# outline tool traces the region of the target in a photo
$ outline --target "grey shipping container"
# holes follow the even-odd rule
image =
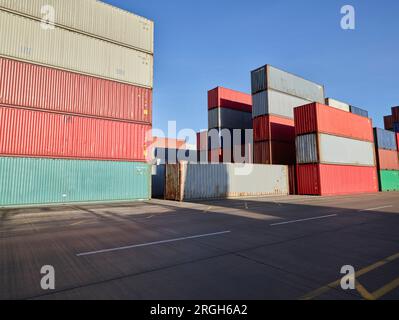
[[[252,117],[255,118],[259,116],[271,114],[272,115],[280,116],[292,119],[294,118],[294,108],[311,103],[312,101],[300,98],[280,92],[272,90],[268,90],[257,93],[253,95],[253,110]]]
[[[178,201],[241,197],[248,196],[288,195],[289,191],[288,172],[288,166],[256,165],[248,164],[244,165],[240,164],[193,164],[182,163],[175,165],[166,165],[166,177],[165,198],[168,200],[174,200]]]
[[[196,162],[201,163],[208,163],[208,150],[198,150],[197,153],[198,157],[197,159],[198,161]]]
[[[267,65],[251,72],[252,93],[253,94],[270,89],[285,93],[294,96],[314,102],[324,103],[325,101],[324,86],[318,84],[279,69],[269,65]]]
[[[120,46],[82,34],[57,27],[52,30],[43,29],[40,22],[0,10],[0,56],[34,63],[74,72],[90,75],[145,87],[152,88],[153,82],[153,56],[130,48]]]
[[[350,112],[354,114],[356,114],[360,116],[368,118],[369,116],[368,111],[365,110],[354,106],[350,106]]]
[[[325,134],[310,134],[296,137],[297,162],[300,164],[314,163],[329,164],[347,165],[364,166],[376,166],[375,157],[374,144],[370,142],[357,140],[341,137]]]
[[[392,150],[396,151],[397,150],[396,137],[394,132],[385,130],[378,128],[374,128],[374,135],[375,141],[377,148],[381,149]]]
[[[152,166],[152,198],[164,199],[165,183],[165,178],[166,166],[164,165],[156,165]]]
[[[54,17],[54,24],[75,31],[81,32],[96,37],[141,50],[149,53],[153,53],[153,40],[154,26],[153,22],[147,19],[99,1],[93,0],[0,0],[0,8],[24,15],[40,21],[45,17],[49,20]]]
[[[208,110],[208,128],[211,129],[219,128],[242,129],[252,129],[252,115],[251,113],[225,108],[217,108]]]

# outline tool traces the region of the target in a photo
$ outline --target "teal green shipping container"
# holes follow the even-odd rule
[[[385,192],[388,191],[399,191],[399,171],[391,170],[382,170],[379,172],[380,178],[380,187],[381,191]]]
[[[0,157],[0,206],[11,206],[66,203],[108,202],[146,200],[150,199],[151,188],[150,183],[151,173],[149,165],[145,163],[129,162],[97,161],[53,159]]]

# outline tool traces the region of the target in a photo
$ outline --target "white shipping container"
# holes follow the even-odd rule
[[[351,108],[349,104],[343,102],[330,98],[326,98],[325,100],[325,104],[331,107],[335,108],[348,112],[350,112]]]
[[[168,200],[174,200],[178,201],[208,199],[227,198],[254,196],[279,195],[288,195],[289,191],[288,172],[288,167],[275,165],[231,164],[193,164],[182,163],[175,165],[166,165],[166,174],[165,197]]]
[[[148,53],[153,53],[153,42],[154,26],[153,22],[147,19],[96,0],[0,0],[0,7],[21,14],[40,20],[46,17],[51,20],[52,14],[51,10],[54,10],[54,24],[73,30],[86,33],[99,38],[117,43],[144,51]]]
[[[308,104],[312,102],[312,101],[300,98],[280,92],[268,89],[270,90],[260,92],[253,95],[253,112],[252,117],[254,118],[263,115],[271,114],[274,115],[281,116],[293,119],[294,117],[294,108],[300,106]]]
[[[57,27],[52,30],[43,29],[40,22],[0,10],[0,55],[11,58],[62,69],[123,82],[149,88],[153,86],[153,56],[136,50],[123,47],[104,41]]]
[[[297,162],[300,164],[312,163],[331,164],[367,166],[375,166],[375,161],[374,144],[370,142],[351,139],[325,134],[310,134],[296,137]]]

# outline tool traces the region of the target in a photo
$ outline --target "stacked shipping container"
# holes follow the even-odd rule
[[[208,160],[212,162],[252,162],[252,156],[251,141],[246,144],[245,133],[247,132],[247,137],[252,138],[252,131],[246,130],[252,130],[252,99],[251,95],[225,88],[218,87],[208,92],[208,127],[209,131],[208,144]]]
[[[72,202],[133,200],[150,198],[150,168],[147,162],[147,141],[151,140],[153,57],[153,22],[97,1],[26,0],[18,1],[0,0],[0,22],[3,31],[0,35],[0,169],[1,181],[0,206]],[[45,23],[41,21],[43,11],[53,12],[56,20]]]
[[[380,191],[399,191],[399,164],[398,141],[397,142],[398,135],[393,132],[377,128],[374,129],[374,134],[376,146],[377,161],[379,176]]]
[[[298,193],[304,195],[329,195],[359,193],[378,192],[378,186],[374,146],[374,142],[371,119],[320,104],[314,103],[295,108],[295,128],[296,136]]]
[[[275,68],[269,65],[267,65],[251,72],[251,76],[253,100],[254,153],[254,163],[263,164],[278,164],[295,165],[295,140],[294,117],[293,111],[295,107],[315,101],[324,103],[324,90],[323,86],[317,84]]]

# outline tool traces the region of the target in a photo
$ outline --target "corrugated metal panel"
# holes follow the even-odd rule
[[[152,90],[140,87],[79,74],[3,58],[0,58],[0,103],[8,105],[42,109],[57,112],[95,116],[113,119],[121,119],[152,123]]]
[[[153,42],[154,26],[153,22],[147,19],[104,3],[99,1],[89,0],[0,0],[0,7],[38,19],[42,21],[44,15],[41,11],[43,6],[50,6],[54,8],[55,12],[55,24],[61,26],[90,34],[94,36],[142,50],[153,53]]]
[[[197,150],[203,151],[207,151],[208,149],[208,131],[197,132]]]
[[[253,163],[253,149],[252,144],[247,144],[245,145],[234,145],[233,148],[229,147],[213,149],[208,151],[207,159],[208,157],[208,162],[213,163]],[[201,164],[207,161],[199,161]]]
[[[394,122],[393,125],[393,130],[396,134],[397,133],[399,132],[399,122]]]
[[[254,94],[258,92],[271,89],[313,102],[314,101],[324,103],[324,87],[320,85],[276,68],[269,65],[256,70],[251,73],[252,83],[252,93]]]
[[[272,140],[276,141],[294,143],[295,141],[295,130],[294,121],[291,119],[270,115],[266,115],[258,117],[253,120],[253,127],[254,141],[259,141]]]
[[[399,133],[396,133],[396,137],[397,147],[398,152],[399,150]]]
[[[298,193],[301,195],[319,195],[323,196],[351,194],[372,193],[378,192],[378,187],[377,172],[375,167],[350,166],[336,165],[328,165],[306,164],[297,166],[298,188]]]
[[[350,105],[346,103],[330,98],[326,98],[325,101],[326,105],[330,106],[331,107],[339,109],[343,111],[350,112]]]
[[[181,201],[181,196],[182,194],[180,177],[181,175],[180,168],[181,168],[180,164],[168,164],[167,166],[166,164],[165,193],[165,199],[168,200],[177,201]]]
[[[157,165],[156,166],[152,166],[152,198],[157,198],[162,199],[164,198],[165,190],[166,165]]]
[[[235,110],[224,108],[218,108],[214,109],[208,110],[208,129],[220,128],[241,129],[252,129],[252,115],[251,113]]]
[[[385,130],[392,130],[393,128],[393,118],[390,114],[389,116],[384,116],[384,126]]]
[[[295,143],[291,143],[274,141],[263,141],[259,142],[254,142],[253,153],[253,159],[254,163],[259,164],[287,165],[291,165],[295,164]]]
[[[294,112],[295,114],[295,130],[297,135],[319,132],[339,136],[373,142],[374,140],[371,119],[366,118],[337,109],[320,104],[313,103],[296,108]]]
[[[396,137],[394,132],[389,131],[378,128],[374,128],[375,143],[376,143],[377,148],[382,149],[393,150],[397,150]]]
[[[369,115],[368,111],[357,107],[351,106],[350,107],[350,112],[354,114],[360,115],[360,116],[368,118],[369,116]]]
[[[314,163],[318,163],[319,162],[319,158],[317,140],[317,134],[308,134],[310,135],[306,135],[298,136],[296,139],[296,155],[297,163],[302,164]]]
[[[399,170],[399,156],[397,151],[380,149],[377,149],[378,164],[378,168],[381,170]]]
[[[252,115],[254,119],[259,116],[270,114],[285,117],[292,119],[294,118],[294,108],[300,106],[311,103],[311,101],[299,98],[283,93],[272,90],[266,90],[268,91],[259,92],[253,96],[253,111]]]
[[[290,195],[296,195],[298,194],[297,187],[297,180],[296,165],[290,165],[289,167],[288,165],[289,181],[289,187]]]
[[[198,151],[198,163],[208,163],[208,151],[206,150],[202,150]]]
[[[386,192],[389,191],[399,191],[399,171],[383,170],[382,169],[379,173],[380,187],[380,191]]]
[[[399,106],[395,106],[397,107],[392,107],[392,121],[395,122],[399,122]]]
[[[70,158],[142,161],[146,160],[146,138],[147,131],[151,130],[151,126],[147,125],[66,115],[0,106],[0,155],[25,156]]]
[[[310,163],[339,164],[346,165],[375,166],[374,144],[370,142],[350,139],[326,134],[311,134],[297,137],[296,145],[297,149],[297,162],[301,164]]]
[[[208,91],[208,109],[219,108],[225,108],[252,113],[252,95],[233,90],[220,87],[215,88],[215,89]]]
[[[67,160],[24,158],[13,158],[1,157],[0,162],[0,206],[28,205],[39,204],[80,202],[103,201],[146,200],[150,198],[150,168],[146,163],[98,161]]]
[[[252,94],[255,94],[262,91],[266,90],[267,88],[266,70],[267,66],[265,66],[251,72],[251,82]]]
[[[187,200],[191,200],[225,198],[231,198],[245,196],[285,195],[289,194],[288,177],[288,170],[286,166],[245,165],[229,164],[201,164],[193,165],[181,163],[180,175],[178,183],[167,180],[166,185],[177,186],[177,189],[182,191],[178,200],[182,201]],[[176,191],[169,200],[175,200],[174,195],[180,191]],[[172,178],[177,178],[175,174]],[[175,167],[171,170],[175,171]]]
[[[41,28],[40,22],[2,11],[0,11],[0,30],[13,30],[13,32],[0,32],[0,55],[54,67],[129,83],[145,87],[152,87],[153,81],[153,56],[136,50],[119,46],[81,34],[73,32],[57,27],[53,30],[45,30]]]

